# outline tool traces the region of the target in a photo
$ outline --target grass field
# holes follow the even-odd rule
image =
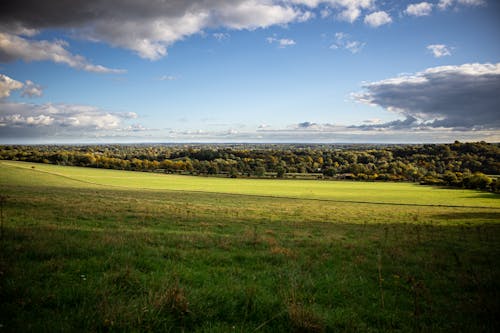
[[[87,187],[95,185],[99,185],[122,189],[136,190],[141,189],[179,191],[222,193],[309,199],[319,199],[348,202],[350,201],[376,203],[388,203],[420,205],[465,206],[492,207],[500,208],[500,201],[498,195],[478,191],[441,189],[436,187],[426,187],[415,184],[387,182],[365,182],[302,180],[239,179],[208,177],[197,177],[151,173],[129,172],[125,171],[58,166],[47,164],[37,164],[22,162],[3,161],[2,164],[18,168],[25,168],[66,178],[68,181],[59,180],[46,185],[51,186],[68,186]]]
[[[121,332],[125,331],[270,332],[388,332],[456,332],[496,332],[499,328],[500,270],[497,265],[500,252],[500,197],[495,194],[473,191],[443,189],[402,183],[377,183],[294,180],[263,180],[208,178],[55,166],[29,163],[0,161],[0,192],[7,198],[3,208],[0,267],[0,332],[43,331]]]

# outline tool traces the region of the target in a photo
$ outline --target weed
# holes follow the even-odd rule
[[[184,289],[180,287],[178,281],[177,281],[171,285],[166,286],[165,288],[150,295],[150,303],[155,311],[160,314],[165,314],[172,315],[176,321],[183,321],[191,313],[189,309],[189,303]]]
[[[295,291],[292,291],[290,299],[287,307],[288,311],[288,317],[293,331],[298,332],[309,332],[311,333],[322,332],[326,329],[322,319],[313,312],[312,310],[308,309],[301,303],[296,299]]]

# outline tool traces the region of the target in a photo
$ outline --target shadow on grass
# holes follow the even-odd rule
[[[103,229],[90,231],[76,225],[66,227],[44,226],[24,228],[8,228],[0,261],[0,324],[14,331],[56,331],[59,326],[70,332],[78,327],[88,331],[236,331],[299,332],[348,331],[453,331],[495,332],[500,324],[497,319],[500,273],[495,261],[499,254],[500,224],[481,224],[481,230],[460,226],[423,226],[416,224],[339,224],[315,222],[282,224],[240,223],[228,234],[198,233],[200,224],[192,221],[177,233],[159,234],[147,228],[131,231]],[[444,214],[446,216],[485,219],[492,222],[500,217],[498,213],[469,213]],[[63,313],[65,317],[57,322],[53,320],[57,313]],[[301,237],[298,233],[307,231],[315,237]]]
[[[454,212],[452,213],[442,213],[434,215],[435,218],[445,220],[483,220],[487,220],[493,222],[500,222],[500,212]]]
[[[500,194],[496,193],[490,193],[492,192],[485,193],[487,192],[484,192],[480,193],[476,194],[478,195],[470,196],[465,197],[468,198],[474,198],[491,199],[499,199],[500,201]]]

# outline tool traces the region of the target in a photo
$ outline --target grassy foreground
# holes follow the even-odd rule
[[[0,161],[0,191],[7,199],[3,209],[4,225],[0,243],[0,331],[12,332],[29,331],[116,331],[282,332],[433,331],[496,332],[499,328],[500,270],[497,265],[500,252],[500,203],[498,195],[472,191],[450,190],[406,184],[228,179],[177,176],[66,167]]]

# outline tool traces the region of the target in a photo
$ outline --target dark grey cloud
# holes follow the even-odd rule
[[[345,126],[327,123],[319,123],[307,121],[295,124],[292,124],[286,127],[285,131],[289,130],[297,132],[329,132],[342,131],[347,128]],[[261,129],[265,131],[271,130],[268,128]]]
[[[315,126],[317,125],[316,123],[308,122],[301,122],[303,123],[299,123],[298,122],[297,127],[302,129],[306,128],[310,128]]]
[[[421,126],[434,127],[442,127],[467,130],[474,129],[500,129],[500,63],[494,64],[475,64],[456,66],[446,66],[431,68],[413,75],[406,75],[363,85],[365,92],[353,94],[355,100],[372,105],[375,105],[404,116],[405,120],[383,124],[367,125],[360,126],[366,128],[373,128],[392,127],[397,128]]]
[[[404,120],[396,120],[384,123],[367,124],[359,125],[353,125],[348,127],[351,128],[356,128],[369,130],[372,129],[380,129],[389,128],[395,130],[402,130],[410,128],[414,126],[419,126],[418,119],[417,119],[411,116],[407,116]]]

